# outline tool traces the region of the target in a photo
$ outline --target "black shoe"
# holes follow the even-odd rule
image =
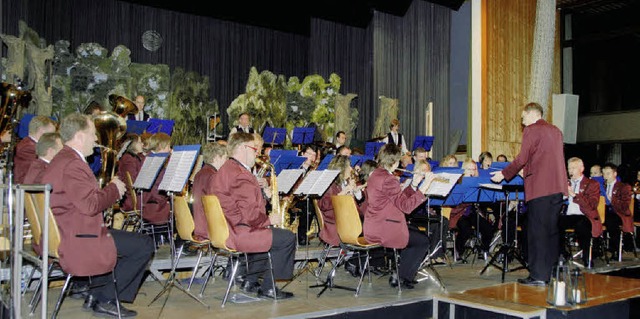
[[[403,279],[401,283],[401,287],[405,289],[414,289],[414,285],[418,283],[416,281],[414,284],[414,281],[410,280]]]
[[[524,285],[533,286],[546,286],[547,284],[545,281],[541,280],[537,280],[529,276],[529,277],[522,279],[522,278],[517,280],[517,282]]]
[[[240,288],[243,292],[252,294],[257,292],[260,288],[260,284],[257,282],[252,281],[248,280],[244,280],[240,286]]]
[[[257,296],[260,297],[265,297],[273,299],[286,299],[294,297],[294,294],[290,292],[283,291],[279,289],[275,288],[276,289],[269,289],[265,291],[261,288],[258,291]]]
[[[84,285],[73,289],[72,288],[69,294],[69,297],[73,299],[85,299],[89,294],[89,285]]]
[[[345,269],[354,277],[360,277],[361,274],[357,266],[349,262],[346,262],[345,265]]]
[[[82,304],[82,309],[85,311],[92,311],[97,302],[97,300],[93,295],[89,294],[85,299],[83,305]]]
[[[98,302],[93,308],[93,314],[97,316],[108,317],[118,317],[118,309],[115,300],[104,302]],[[137,316],[137,312],[133,310],[126,309],[121,303],[120,306],[120,314],[122,318],[128,318]]]

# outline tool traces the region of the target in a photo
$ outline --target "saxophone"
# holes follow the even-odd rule
[[[280,201],[279,197],[279,193],[277,185],[277,178],[273,164],[260,158],[256,158],[256,163],[260,164],[261,168],[257,176],[259,178],[264,177],[264,175],[267,171],[271,171],[270,177],[271,193],[271,214],[279,214],[281,218],[281,225],[276,225],[277,228],[288,229],[294,232],[297,232],[297,219],[293,222],[290,221],[289,209],[293,199],[293,197],[286,198]]]

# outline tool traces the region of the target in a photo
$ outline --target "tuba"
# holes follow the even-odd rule
[[[109,101],[112,107],[112,111],[103,111],[93,116],[95,126],[98,137],[98,143],[102,149],[101,155],[102,165],[98,178],[101,187],[104,187],[111,179],[114,176],[115,172],[117,158],[118,142],[124,135],[127,127],[126,122],[126,116],[138,109],[133,102],[121,96],[113,94],[109,96]]]
[[[0,89],[1,102],[0,109],[0,135],[4,134],[7,131],[12,129],[13,125],[13,121],[18,113],[18,109],[21,107],[26,108],[31,100],[31,95],[29,91],[23,90],[19,81],[17,86],[2,81]]]

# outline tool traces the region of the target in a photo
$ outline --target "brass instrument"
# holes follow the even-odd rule
[[[18,78],[18,86],[3,82],[1,83],[0,90],[1,103],[0,108],[0,135],[4,135],[5,133],[13,128],[15,118],[19,113],[18,108],[27,108],[32,97],[29,91],[23,90],[20,80]],[[2,150],[4,150],[3,146]]]
[[[133,113],[137,108],[134,103],[124,97],[113,94],[109,96],[109,101],[112,106],[112,111],[103,111],[93,116],[93,119],[98,137],[98,144],[105,147],[101,153],[102,165],[98,178],[101,187],[105,186],[115,174],[116,162],[118,142],[126,132],[126,117],[129,113]]]
[[[636,181],[633,187],[633,190],[634,194],[640,194],[640,181]]]
[[[280,201],[277,183],[277,178],[273,164],[264,160],[258,156],[256,159],[256,163],[262,165],[261,170],[263,175],[258,175],[258,177],[263,177],[267,170],[271,172],[270,178],[271,190],[271,214],[279,214],[281,218],[281,225],[275,225],[277,228],[288,229],[295,233],[297,231],[298,223],[297,217],[293,223],[290,220],[289,209],[291,206],[293,199],[293,195]]]

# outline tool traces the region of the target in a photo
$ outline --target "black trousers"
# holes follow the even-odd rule
[[[591,223],[585,215],[560,215],[558,226],[561,232],[560,236],[560,251],[564,253],[571,253],[569,252],[565,252],[566,248],[566,244],[565,230],[571,228],[575,229],[575,234],[582,251],[582,258],[585,265],[588,260],[589,250],[591,238]]]
[[[559,254],[559,246],[558,248],[559,237],[558,220],[561,213],[562,203],[562,193],[558,193],[533,199],[527,202],[527,231],[528,253],[527,259],[530,275],[533,279],[540,280],[549,281],[551,274],[553,265],[557,263]]]
[[[272,228],[272,245],[269,251],[271,253],[273,270],[275,280],[285,279],[289,279],[293,277],[293,272],[296,247],[296,237],[294,233],[288,230],[279,228]],[[259,277],[263,276],[262,288],[266,290],[274,288],[272,286],[271,272],[268,269],[268,262],[266,253],[249,254],[249,270],[246,279],[250,281],[257,282]]]
[[[137,233],[111,229],[110,232],[115,242],[118,258],[114,271],[117,283],[118,292],[120,300],[124,302],[133,302],[141,284],[148,265],[155,251],[154,243],[151,237]],[[91,293],[99,301],[104,301],[115,300],[115,296],[113,279],[111,273],[99,276],[92,277],[91,289]]]
[[[400,251],[400,263],[398,267],[398,276],[400,279],[413,280],[418,270],[421,263],[429,250],[429,238],[427,234],[416,229],[409,228],[409,240],[407,246]]]

